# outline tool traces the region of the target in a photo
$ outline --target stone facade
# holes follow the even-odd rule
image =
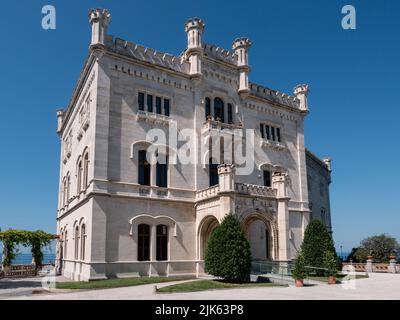
[[[61,141],[60,186],[57,225],[61,240],[58,247],[58,270],[67,277],[77,280],[86,280],[119,277],[189,274],[202,274],[204,254],[210,234],[228,213],[233,213],[238,217],[251,244],[254,259],[264,260],[287,261],[295,257],[310,218],[307,170],[315,180],[325,178],[325,171],[309,169],[304,142],[304,119],[308,113],[308,85],[297,86],[292,96],[249,82],[249,50],[252,42],[242,37],[233,42],[233,52],[203,42],[205,24],[200,18],[189,19],[185,26],[189,45],[180,56],[174,56],[108,35],[107,30],[111,17],[107,10],[95,9],[88,14],[92,28],[92,38],[88,55],[68,108],[57,111],[58,131]],[[175,127],[180,134],[189,128],[204,140],[194,142],[194,161],[188,164],[168,163],[167,186],[159,186],[157,165],[149,163],[149,183],[143,183],[139,153],[156,144],[148,140],[148,131],[158,129],[170,138]],[[202,149],[202,142],[213,136],[234,137],[241,141],[248,130],[254,132],[254,156],[249,174],[239,174],[240,168],[233,160],[217,167],[218,185],[210,183],[211,166],[201,161],[211,156]],[[164,146],[170,158],[175,158],[177,151],[171,145]],[[324,206],[330,217],[329,200]],[[167,247],[162,248],[164,234]]]

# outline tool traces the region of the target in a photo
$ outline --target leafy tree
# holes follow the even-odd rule
[[[305,262],[304,257],[302,253],[299,253],[295,262],[294,268],[292,272],[292,277],[297,280],[305,279],[307,275],[307,273],[305,267]]]
[[[329,276],[336,276],[338,272],[337,265],[337,259],[332,251],[327,251],[324,253],[323,262],[323,267],[327,269],[328,275]]]
[[[205,270],[212,275],[222,278],[226,281],[231,282],[247,282],[250,280],[251,262],[251,256],[250,245],[244,235],[239,222],[235,216],[231,215],[226,216],[219,227],[217,227],[210,237],[205,255]]]
[[[382,234],[380,235],[374,236],[364,239],[361,243],[359,248],[357,249],[356,254],[357,259],[361,261],[366,261],[368,256],[372,255],[375,261],[384,263],[388,262],[391,254],[395,253],[400,251],[400,246],[396,239],[386,234]]]
[[[337,261],[337,256],[333,240],[331,235],[321,221],[317,220],[312,220],[307,227],[304,235],[304,239],[301,247],[301,251],[304,258],[305,263],[307,267],[324,268],[323,260],[325,252],[328,251],[332,252],[335,258],[335,261]],[[316,269],[315,268],[317,275],[323,275],[324,271]]]

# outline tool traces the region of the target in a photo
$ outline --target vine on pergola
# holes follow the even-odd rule
[[[31,251],[34,261],[36,268],[42,267],[43,255],[42,248],[50,244],[51,240],[55,238],[55,236],[40,230],[36,231],[31,231],[17,230],[11,229],[0,233],[0,240],[3,244],[3,256],[4,254],[3,263],[4,266],[10,266],[12,262],[16,257],[15,249],[17,245],[22,245],[25,247],[31,247]]]

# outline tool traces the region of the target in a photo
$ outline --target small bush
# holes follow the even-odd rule
[[[330,251],[326,251],[324,254],[323,261],[323,267],[327,269],[328,269],[328,276],[337,276],[338,271],[337,268],[337,260],[334,254]]]
[[[250,245],[244,235],[239,222],[233,215],[227,215],[224,219],[220,226],[213,232],[209,240],[207,249],[205,255],[205,271],[214,276],[219,277],[228,282],[238,283],[250,281],[251,261],[251,256]]]
[[[292,272],[292,277],[296,280],[306,279],[307,273],[305,267],[305,262],[304,257],[301,252],[296,259],[294,268]]]

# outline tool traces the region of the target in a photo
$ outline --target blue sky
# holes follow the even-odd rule
[[[226,2],[202,1],[117,1],[23,1],[2,3],[0,92],[1,99],[0,136],[3,151],[0,160],[0,228],[43,229],[55,233],[59,166],[59,141],[55,132],[56,124],[55,109],[67,105],[86,55],[90,39],[90,28],[86,12],[93,7],[105,7],[110,10],[113,18],[110,29],[111,34],[163,51],[178,54],[185,48],[186,41],[183,25],[187,18],[197,16],[206,21],[205,41],[230,49],[233,38],[245,35],[254,41],[249,58],[252,68],[251,81],[291,94],[295,84],[307,83],[311,86],[310,105],[311,112],[306,123],[306,144],[316,155],[333,157],[333,178],[331,196],[335,244],[348,250],[357,245],[362,238],[373,234],[388,233],[400,239],[400,214],[399,189],[400,173],[398,162],[400,157],[398,120],[400,115],[399,91],[400,58],[400,2],[395,0],[343,1],[232,1]],[[46,31],[41,28],[41,7],[46,4],[55,5],[57,12],[57,30]],[[355,5],[357,12],[357,30],[346,31],[341,28],[341,8],[347,4]]]

